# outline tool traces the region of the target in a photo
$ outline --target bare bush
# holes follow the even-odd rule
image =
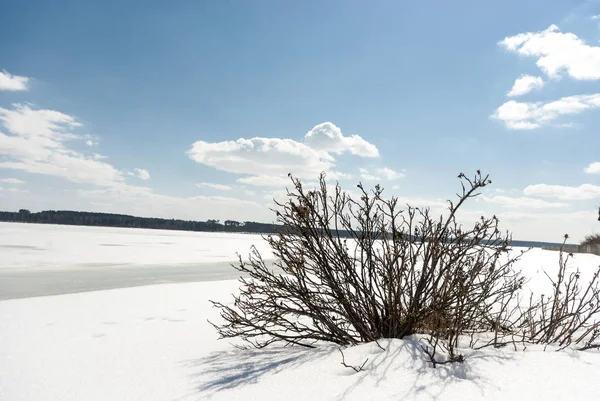
[[[598,234],[592,234],[585,236],[584,240],[581,243],[581,245],[600,245],[600,233],[596,233]]]
[[[322,174],[318,189],[307,192],[299,180],[292,178],[294,189],[288,192],[289,201],[281,203],[277,202],[276,215],[283,228],[276,235],[267,237],[276,259],[276,264],[285,274],[280,274],[268,269],[258,251],[254,248],[248,261],[240,259],[235,268],[250,278],[240,278],[241,287],[233,306],[212,302],[220,311],[225,324],[215,326],[222,338],[240,337],[252,346],[262,347],[277,341],[311,347],[319,340],[348,345],[385,338],[401,338],[417,333],[426,333],[436,339],[433,354],[441,340],[453,361],[461,361],[463,356],[453,355],[459,336],[468,333],[490,331],[500,325],[495,306],[507,299],[512,299],[523,283],[523,278],[511,268],[519,256],[509,256],[510,236],[499,231],[497,217],[481,218],[472,228],[464,229],[456,220],[457,210],[492,181],[478,171],[472,179],[460,174],[462,190],[456,203],[449,201],[448,217],[431,217],[429,210],[407,206],[401,209],[397,199],[384,200],[380,186],[368,193],[359,183],[360,199],[354,199],[337,184],[331,194]]]
[[[582,349],[599,348],[600,330],[600,290],[599,281],[600,267],[593,273],[587,283],[582,283],[581,274],[579,268],[569,273],[567,270],[569,262],[573,257],[572,253],[566,254],[561,247],[559,255],[559,267],[555,278],[544,272],[552,285],[552,294],[548,296],[541,295],[538,302],[531,305],[526,315],[521,318],[522,337],[535,344],[554,344],[564,348],[573,344]],[[565,234],[563,246],[568,238]]]
[[[547,274],[553,289],[550,297],[531,294],[528,303],[523,299],[524,278],[512,267],[524,251],[510,253],[510,235],[500,233],[497,217],[481,218],[468,230],[457,223],[456,214],[466,201],[478,195],[480,189],[490,184],[489,178],[478,171],[472,179],[460,173],[461,189],[456,202],[448,201],[448,217],[433,218],[428,208],[400,207],[397,199],[384,200],[380,186],[368,193],[359,183],[360,194],[356,200],[337,185],[330,194],[323,174],[316,190],[306,190],[298,179],[291,178],[294,188],[288,191],[288,202],[276,202],[275,212],[281,228],[276,235],[266,237],[276,258],[275,264],[283,273],[268,268],[257,250],[253,248],[248,260],[239,259],[236,269],[249,277],[240,277],[241,288],[232,305],[211,301],[220,311],[224,324],[213,324],[222,338],[241,337],[248,346],[263,347],[276,342],[312,347],[322,340],[345,346],[387,338],[402,338],[415,334],[425,334],[423,348],[433,365],[465,361],[464,357],[455,351],[461,337],[471,338],[470,347],[503,346],[510,344],[555,344],[562,348],[575,344],[580,349],[599,348],[600,326],[597,319],[600,309],[599,268],[586,285],[582,285],[579,271],[567,273],[567,265],[571,257],[561,250],[556,278]],[[482,338],[487,338],[482,345],[477,345]]]

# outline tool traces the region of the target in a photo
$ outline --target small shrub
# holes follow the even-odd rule
[[[600,233],[595,234],[587,235],[581,243],[581,245],[600,245]]]
[[[268,269],[257,250],[253,249],[248,262],[241,259],[234,268],[250,276],[241,280],[240,294],[234,297],[234,307],[214,302],[226,324],[215,326],[222,338],[240,337],[256,348],[276,342],[291,343],[310,347],[320,340],[349,345],[385,338],[401,338],[418,333],[425,333],[436,339],[434,350],[442,343],[452,358],[461,359],[453,353],[460,335],[477,331],[489,331],[498,318],[490,311],[502,300],[511,299],[524,281],[511,267],[518,257],[506,257],[510,243],[510,237],[499,232],[497,217],[482,218],[471,228],[464,228],[456,222],[456,213],[467,200],[478,195],[478,190],[492,182],[479,172],[471,179],[460,173],[462,190],[456,203],[449,201],[449,215],[445,218],[433,218],[428,210],[407,206],[402,209],[396,198],[382,199],[383,190],[377,186],[370,194],[359,184],[360,198],[354,199],[337,185],[331,193],[322,174],[318,190],[306,191],[300,181],[292,178],[294,190],[288,192],[289,202],[277,203],[277,220],[284,226],[277,235],[266,237],[276,257],[276,264],[285,274],[280,274]]]
[[[598,319],[600,312],[600,288],[599,284],[600,266],[592,273],[586,284],[581,277],[581,271],[576,269],[569,272],[567,268],[574,254],[563,252],[562,246],[559,253],[558,270],[554,277],[544,272],[551,285],[551,294],[547,296],[542,294],[534,302],[535,294],[531,294],[529,306],[523,310],[520,305],[516,306],[522,312],[512,319],[505,319],[508,330],[495,339],[495,345],[501,344],[506,340],[507,335],[511,337],[508,342],[514,342],[514,335],[521,337],[523,343],[536,344],[556,345],[561,349],[572,345],[581,350],[595,348],[600,348],[600,323]],[[563,247],[569,236],[565,235]]]
[[[528,306],[523,308],[521,292],[525,279],[512,267],[523,253],[510,253],[511,235],[501,233],[496,216],[480,218],[472,227],[465,228],[456,221],[458,209],[492,182],[478,171],[472,179],[460,173],[461,189],[456,202],[448,201],[448,216],[435,218],[427,208],[402,207],[396,198],[384,199],[380,186],[369,192],[359,183],[360,195],[355,199],[337,184],[331,191],[321,174],[318,190],[306,190],[298,179],[291,178],[294,187],[288,191],[288,202],[276,202],[275,212],[281,228],[276,235],[265,237],[272,249],[279,272],[268,268],[258,251],[253,247],[248,260],[240,259],[233,267],[246,276],[240,277],[240,293],[234,296],[232,305],[211,301],[221,312],[222,324],[213,324],[221,338],[240,337],[249,346],[260,348],[276,342],[311,347],[323,340],[344,346],[386,338],[402,338],[416,334],[425,335],[423,350],[429,355],[432,365],[465,361],[456,351],[460,338],[471,338],[470,344],[473,348],[482,336],[489,340],[479,347],[526,343],[570,345],[579,344],[581,349],[596,348],[600,333],[600,327],[595,319],[600,309],[600,291],[598,287],[598,272],[587,286],[581,286],[579,273],[566,274],[566,265],[569,258],[561,251],[557,279],[549,277],[554,289],[552,296],[536,300],[532,294]],[[436,356],[441,350],[445,355],[442,362]]]

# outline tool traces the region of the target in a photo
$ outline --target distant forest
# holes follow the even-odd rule
[[[117,214],[73,211],[57,211],[51,210],[33,213],[26,209],[22,209],[17,212],[0,212],[0,222],[13,222],[46,224],[113,227],[155,229],[206,232],[231,232],[271,234],[284,227],[270,223],[263,223],[248,221],[243,222],[232,220],[226,220],[222,222],[218,220],[196,221],[173,219],[151,218]],[[561,244],[535,241],[523,241],[513,240],[512,245],[518,247],[540,247]],[[345,231],[339,231],[340,237],[350,237],[349,233]]]
[[[116,227],[172,230],[191,231],[220,232],[275,233],[275,224],[260,223],[249,221],[241,222],[233,220],[226,220],[222,222],[218,220],[196,221],[173,219],[151,218],[117,214],[89,212],[51,210],[33,213],[23,208],[17,212],[0,212],[0,222],[14,222],[48,224]]]

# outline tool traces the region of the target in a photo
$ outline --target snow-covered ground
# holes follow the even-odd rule
[[[0,271],[22,271],[26,269],[75,269],[118,266],[168,266],[217,262],[228,262],[236,260],[236,252],[246,255],[253,244],[268,258],[269,246],[262,240],[260,235],[252,234],[218,233],[101,227],[8,223],[0,223]]]
[[[224,280],[238,278],[240,274],[229,266],[237,260],[236,251],[245,257],[253,244],[261,251],[268,263],[272,255],[266,243],[258,234],[211,233],[96,227],[0,223],[0,300],[108,289],[163,283]]]
[[[166,284],[61,295],[0,301],[0,400],[14,401],[161,400],[385,400],[389,399],[426,400],[595,400],[600,392],[600,353],[568,351],[553,352],[534,347],[516,352],[508,347],[499,350],[465,351],[467,362],[430,369],[414,339],[382,341],[383,350],[371,343],[344,350],[347,363],[361,364],[368,358],[363,371],[357,373],[342,366],[338,346],[326,346],[310,350],[292,347],[245,351],[235,349],[229,340],[218,340],[214,329],[206,320],[218,321],[218,311],[210,306],[209,299],[229,301],[239,285],[233,280]],[[156,244],[170,241],[178,244],[155,253],[163,264],[171,259],[191,263],[204,254],[221,261],[254,241],[243,236],[216,239],[182,233],[111,229],[68,227],[48,232],[49,226],[15,226],[20,238],[11,244],[43,247],[48,261],[40,256],[27,256],[38,265],[19,264],[19,252],[28,253],[27,248],[0,248],[1,267],[26,268],[33,277],[41,267],[82,269],[88,259],[117,264],[126,260],[131,269],[143,270],[152,260],[146,253]],[[533,278],[531,286],[543,289],[540,268],[555,269],[559,260],[556,252],[533,250],[518,265]],[[576,255],[572,267],[579,266],[586,275],[600,264],[600,256]],[[115,247],[122,257],[92,254],[105,251],[104,243],[118,244],[123,241],[130,246]],[[69,241],[89,252],[69,250]],[[181,255],[186,250],[210,249],[204,252]],[[0,245],[6,245],[11,238],[2,234]],[[194,244],[205,238],[211,245]],[[141,242],[148,245],[133,251]],[[3,265],[6,254],[11,264]]]

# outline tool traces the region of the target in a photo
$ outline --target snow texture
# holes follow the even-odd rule
[[[463,350],[468,360],[463,364],[429,367],[416,338],[380,341],[381,349],[375,342],[344,349],[346,363],[365,366],[359,373],[342,365],[338,346],[324,345],[315,349],[271,347],[260,350],[238,350],[231,345],[236,341],[220,340],[207,320],[218,321],[218,310],[210,306],[209,299],[229,302],[239,283],[233,280],[170,284],[1,301],[0,308],[0,399],[13,401],[124,400],[253,400],[479,400],[593,400],[600,392],[600,382],[596,376],[600,365],[600,352],[556,351],[535,347],[516,351],[509,346],[501,349]],[[168,240],[176,244],[153,254],[165,263],[170,259],[190,261],[204,256],[218,261],[249,243],[245,236],[218,236],[92,228],[70,228],[56,232],[52,245],[47,244],[47,226],[15,226],[15,233],[32,246],[44,247],[43,256],[28,255],[28,250],[0,249],[2,256],[8,255],[10,266],[30,267],[18,257],[23,254],[33,266],[59,266],[63,263],[75,268],[90,259],[104,263],[131,263],[139,268],[151,260],[152,247]],[[542,268],[551,271],[558,266],[558,252],[535,250],[526,255],[518,266],[532,278],[530,285],[535,290],[545,290]],[[585,275],[600,264],[600,256],[576,255],[571,267],[579,267]],[[117,252],[106,255],[101,243],[122,243]],[[76,246],[88,250],[68,250],[68,241],[76,241]],[[6,245],[7,237],[2,235],[0,245]]]

